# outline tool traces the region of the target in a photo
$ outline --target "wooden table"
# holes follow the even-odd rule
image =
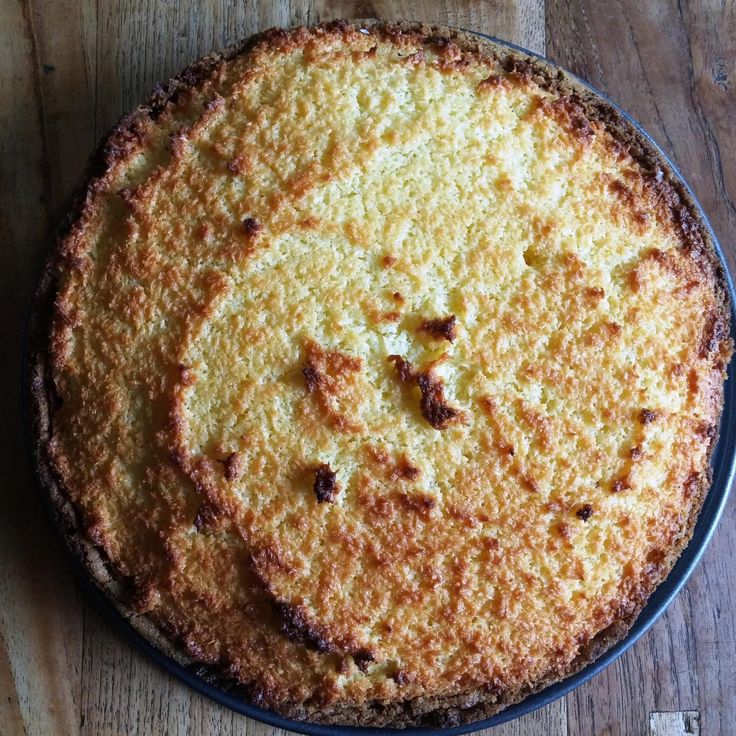
[[[58,0],[4,0],[0,5],[0,189],[1,297],[2,407],[0,549],[0,734],[266,734],[283,733],[240,717],[192,692],[131,648],[83,598],[42,513],[24,451],[19,391],[22,333],[29,296],[50,236],[98,139],[120,115],[144,98],[157,81],[164,80],[197,57],[271,25],[308,24],[341,16],[420,19],[491,33],[548,55],[605,91],[640,120],[683,171],[709,215],[733,266],[736,261],[736,10],[735,1],[573,0],[352,2],[296,0],[278,2]],[[493,736],[639,736],[645,734],[736,734],[736,571],[732,562],[736,529],[734,497],[700,567],[661,621],[614,665],[566,698],[515,722],[493,729]]]

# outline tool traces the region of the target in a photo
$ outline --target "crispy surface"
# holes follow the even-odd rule
[[[79,527],[133,589],[132,604],[197,661],[245,686],[248,698],[291,715],[325,721],[404,724],[477,718],[574,669],[624,631],[687,541],[708,484],[708,462],[720,416],[725,365],[730,357],[726,297],[715,257],[692,210],[624,125],[536,65],[459,36],[453,41],[423,28],[338,25],[264,35],[236,52],[206,60],[150,108],[136,111],[110,138],[101,175],[92,180],[78,218],[60,244],[45,290],[55,295],[49,348],[38,369],[39,435],[56,478],[79,515]]]

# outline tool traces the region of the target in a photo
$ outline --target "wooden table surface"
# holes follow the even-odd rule
[[[733,0],[610,0],[544,0],[357,2],[282,0],[278,2],[59,0],[1,0],[0,7],[0,275],[2,401],[0,515],[0,735],[34,734],[284,734],[237,715],[186,688],[127,644],[82,596],[42,512],[24,450],[19,391],[24,318],[33,283],[52,233],[97,141],[120,115],[145,98],[156,82],[164,80],[199,56],[273,25],[309,24],[342,16],[417,19],[488,32],[549,56],[601,88],[637,118],[679,165],[710,217],[732,265],[736,260],[736,6]],[[493,736],[638,736],[648,734],[736,734],[736,570],[734,566],[734,497],[699,568],[663,618],[615,664],[570,695],[526,717],[492,730]]]

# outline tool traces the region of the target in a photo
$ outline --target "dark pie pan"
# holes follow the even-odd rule
[[[517,718],[554,701],[590,679],[613,662],[635,643],[654,624],[686,582],[703,555],[725,506],[734,475],[736,456],[736,381],[733,361],[728,370],[718,444],[711,457],[712,485],[704,501],[691,539],[665,580],[654,592],[625,637],[581,670],[486,719],[456,727],[389,729],[384,728],[331,726],[293,720],[251,704],[230,692],[211,683],[192,668],[178,662],[143,637],[94,583],[85,567],[76,555],[69,554],[82,588],[122,634],[161,667],[198,692],[240,714],[275,727],[313,736],[378,736],[382,734],[431,735],[451,736],[479,731]],[[606,96],[585,82],[566,71],[567,75],[617,112],[668,167],[681,184],[708,231],[723,269],[731,304],[731,336],[736,342],[736,294],[725,256],[700,205],[675,166],[640,125]],[[475,33],[481,37],[531,57],[556,70],[561,68],[547,59],[516,45],[485,34]],[[46,493],[43,500],[50,506]]]

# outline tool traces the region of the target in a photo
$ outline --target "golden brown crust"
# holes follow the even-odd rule
[[[206,675],[221,684],[231,677],[252,701],[295,717],[330,723],[392,725],[431,724],[452,725],[482,718],[581,668],[624,635],[653,590],[664,579],[689,538],[710,481],[707,460],[713,450],[722,401],[722,381],[731,349],[728,333],[730,313],[722,269],[692,201],[659,155],[617,113],[572,79],[536,61],[460,32],[414,24],[341,23],[310,30],[270,31],[237,48],[199,62],[117,126],[91,168],[89,184],[70,215],[69,226],[47,268],[38,291],[32,330],[31,387],[38,468],[71,547],[83,560],[97,583],[136,627],[178,661],[206,663]],[[299,47],[317,55],[325,37],[353,47],[363,27],[377,39],[412,51],[402,62],[408,68],[421,69],[431,54],[442,74],[462,73],[484,59],[499,58],[504,71],[482,77],[479,94],[494,94],[534,83],[552,96],[538,103],[539,113],[554,119],[582,152],[591,147],[599,130],[611,132],[619,155],[636,163],[624,167],[626,178],[602,181],[621,206],[613,213],[641,231],[653,220],[674,230],[689,260],[653,250],[628,275],[632,290],[643,290],[662,273],[669,273],[684,293],[707,286],[714,296],[697,343],[697,358],[712,367],[709,371],[673,364],[672,373],[684,372],[700,415],[698,472],[687,472],[682,484],[688,519],[657,538],[642,570],[626,579],[610,608],[597,612],[598,628],[580,641],[579,651],[548,664],[548,671],[510,688],[492,674],[433,691],[418,673],[391,666],[361,633],[319,620],[309,608],[285,599],[271,586],[299,563],[286,548],[252,536],[251,521],[223,488],[237,486],[249,471],[245,451],[222,446],[199,458],[182,441],[187,425],[182,399],[196,387],[198,368],[173,361],[171,384],[162,385],[164,377],[139,376],[141,395],[166,407],[174,390],[171,432],[178,439],[170,448],[167,436],[150,440],[161,449],[140,480],[141,488],[161,486],[153,519],[139,525],[149,556],[132,569],[123,558],[106,508],[79,502],[79,489],[67,486],[72,458],[57,433],[74,400],[58,403],[65,391],[72,347],[67,336],[81,319],[77,304],[58,280],[70,273],[89,274],[98,266],[84,249],[102,199],[115,186],[122,205],[145,217],[147,190],[123,171],[144,149],[155,151],[149,182],[165,174],[161,160],[183,161],[194,130],[223,112],[227,92],[240,76],[254,74],[246,60],[259,54],[285,54]],[[363,432],[364,366],[358,358],[307,339],[302,345],[303,426],[328,426],[351,436]],[[290,198],[303,197],[314,185],[328,181],[343,153],[336,151],[330,168],[309,167],[290,176],[282,193],[260,210],[256,200],[233,229],[226,257],[243,264],[262,245],[263,237],[291,227]],[[369,483],[362,493],[370,512],[411,526],[432,524],[438,512],[434,497],[404,486],[421,480],[422,472],[406,455],[394,461],[384,450],[366,449],[366,464],[401,490],[380,498]],[[462,414],[445,400],[442,380],[429,369],[416,373],[404,359],[397,367],[402,381],[418,384],[424,417],[434,428],[447,430]],[[189,329],[212,317],[229,281],[217,271],[195,280],[183,308],[190,317]],[[483,409],[493,431],[489,442],[529,492],[540,495],[540,483],[509,446],[503,418],[488,398]],[[333,501],[341,468],[307,458],[292,471],[314,481],[313,502]],[[198,623],[215,614],[236,622],[243,615],[254,631],[248,641],[203,642]],[[382,681],[363,697],[343,698],[325,667],[354,679],[380,670]],[[207,584],[196,588],[186,566],[199,566],[199,578],[240,575],[232,590],[243,590],[239,611]],[[555,436],[547,418],[520,402],[517,417],[543,447]],[[133,285],[125,298],[111,294],[131,323],[146,324],[147,297]],[[627,494],[634,462],[643,461],[639,439],[607,484],[618,496]],[[123,252],[118,265],[136,279],[158,268],[154,252]],[[559,544],[569,543],[570,524],[585,524],[598,513],[589,502],[566,510],[571,520],[558,524]],[[590,333],[590,345],[608,346],[622,330],[611,322]],[[256,648],[284,665],[281,682],[258,665]],[[94,447],[109,483],[123,472],[114,457]],[[232,176],[247,176],[255,163],[238,155],[224,166]],[[657,411],[647,405],[632,416],[632,426],[656,425]],[[145,490],[130,506],[137,520],[152,512]],[[186,275],[160,269],[163,288],[177,288]],[[478,524],[478,513],[461,508],[448,509],[460,523]],[[583,286],[580,298],[598,303],[605,296],[600,286]],[[571,284],[585,269],[572,257],[562,268]],[[227,647],[248,646],[253,652],[252,670]],[[112,387],[100,406],[119,412],[119,397]],[[337,531],[345,551],[355,544],[356,536],[343,527]],[[111,360],[132,346],[124,341],[109,348]],[[401,258],[384,256],[383,267],[402,269]],[[181,545],[190,525],[198,531],[186,548]],[[352,53],[375,59],[375,45]],[[218,236],[204,224],[198,235],[205,240]],[[247,554],[232,545],[241,536],[249,544]],[[457,567],[458,592],[467,572]],[[319,227],[318,220],[300,221],[300,227]],[[351,238],[363,237],[354,227],[345,227]],[[171,489],[192,488],[181,498]],[[214,549],[230,564],[213,560]],[[524,253],[533,268],[538,256]],[[289,520],[297,530],[303,520]]]

